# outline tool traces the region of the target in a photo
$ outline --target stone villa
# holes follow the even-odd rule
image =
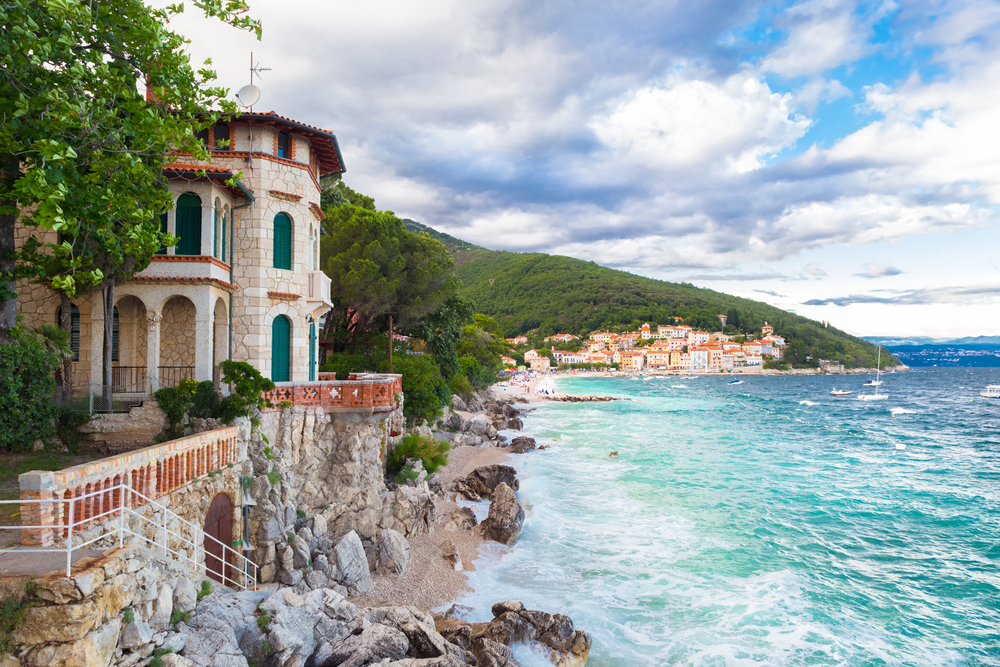
[[[187,377],[201,381],[217,379],[218,364],[225,359],[247,361],[275,381],[311,381],[317,379],[319,318],[331,307],[330,282],[319,266],[321,224],[324,216],[320,207],[320,177],[345,173],[345,167],[337,140],[331,132],[272,113],[247,113],[208,128],[201,136],[210,152],[209,162],[197,163],[187,154],[173,154],[165,170],[175,205],[161,217],[161,228],[181,238],[175,247],[161,248],[144,271],[116,288],[113,348],[115,392],[141,394]],[[72,307],[74,384],[77,388],[101,383],[103,306],[99,293],[74,298]],[[58,322],[59,295],[47,287],[19,283],[18,308],[28,326]],[[226,182],[240,171],[244,175],[233,187]],[[19,228],[19,242],[28,232]]]

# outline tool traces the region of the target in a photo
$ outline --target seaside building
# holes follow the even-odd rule
[[[324,215],[320,207],[320,177],[342,175],[346,168],[334,133],[271,112],[245,113],[214,125],[201,135],[211,155],[206,162],[195,161],[189,154],[174,153],[164,170],[174,205],[160,216],[161,229],[180,237],[176,246],[160,248],[147,268],[116,288],[113,338],[114,392],[143,394],[162,385],[171,385],[183,378],[218,381],[220,361],[230,359],[248,362],[274,381],[306,381],[316,379],[319,352],[317,342],[319,319],[331,308],[330,280],[319,267],[319,242]],[[74,386],[102,383],[104,307],[99,293],[72,298]],[[59,294],[45,287],[21,282],[17,306],[27,326],[58,322]],[[31,234],[47,242],[55,242],[57,233],[17,228],[19,245]],[[240,171],[243,179],[228,183]]]
[[[526,363],[531,361],[542,357],[539,350],[532,349],[525,352],[524,357]]]
[[[532,371],[543,372],[549,371],[550,367],[550,359],[546,357],[540,357],[530,360],[529,366]]]
[[[547,342],[556,342],[567,343],[580,337],[574,335],[568,334],[555,334],[557,335],[550,336],[543,339]]]
[[[528,338],[525,336],[519,336],[511,338],[506,338],[505,341],[513,345],[521,344],[525,344],[528,342]]]

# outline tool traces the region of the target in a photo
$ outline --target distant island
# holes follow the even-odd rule
[[[980,336],[949,339],[938,339],[922,337],[895,337],[891,338],[871,337],[865,339],[871,342],[883,346],[892,351],[893,355],[909,366],[916,367],[1000,367],[1000,336]]]
[[[570,257],[490,250],[462,240],[412,220],[404,219],[407,230],[426,233],[442,242],[455,259],[456,273],[462,282],[461,295],[475,303],[478,311],[495,319],[507,336],[525,336],[534,341],[563,333],[586,338],[593,331],[638,331],[645,322],[663,326],[683,325],[693,329],[720,333],[734,338],[753,336],[769,325],[786,343],[781,360],[773,360],[775,365],[792,368],[819,368],[824,362],[847,369],[876,367],[877,345],[823,323],[788,312],[762,302],[737,297],[685,283],[674,283],[648,278]],[[902,360],[882,350],[882,367],[903,366]]]

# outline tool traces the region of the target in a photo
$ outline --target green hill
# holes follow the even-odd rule
[[[815,365],[819,359],[838,361],[850,368],[875,366],[877,349],[873,344],[822,323],[790,313],[764,303],[733,296],[683,283],[674,283],[647,278],[573,258],[535,253],[519,253],[486,250],[408,220],[408,228],[427,231],[444,242],[455,257],[457,272],[463,283],[462,296],[474,301],[479,311],[496,319],[507,336],[532,332],[541,335],[569,332],[578,335],[601,329],[635,329],[644,322],[671,325],[678,316],[689,326],[710,331],[721,330],[720,313],[727,316],[727,332],[757,333],[766,321],[789,342],[787,358],[797,363]],[[883,365],[896,365],[899,361],[883,352]]]
[[[443,243],[452,255],[459,251],[469,250],[476,251],[481,251],[486,249],[456,238],[445,233],[436,230],[421,223],[408,219],[402,219],[407,230],[411,232],[427,232],[429,235]]]

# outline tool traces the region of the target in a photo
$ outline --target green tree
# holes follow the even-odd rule
[[[377,210],[375,204],[374,198],[363,194],[356,191],[347,186],[338,176],[336,181],[332,186],[325,182],[321,194],[321,207],[325,210],[332,207],[338,207],[346,205],[352,205],[373,211]]]
[[[454,263],[445,246],[425,233],[411,234],[391,211],[380,212],[352,205],[329,209],[325,227],[327,233],[321,241],[322,264],[331,281],[331,294],[334,305],[327,318],[323,336],[333,341],[332,352],[352,351],[374,332],[387,330],[387,317],[393,315],[397,330],[403,332],[419,326],[423,319],[439,311],[457,296],[458,284],[454,274]]]
[[[78,288],[103,284],[106,271],[123,275],[154,253],[163,239],[154,216],[172,203],[162,171],[169,150],[176,148],[203,159],[206,149],[195,139],[195,130],[212,123],[216,115],[205,110],[237,111],[224,89],[208,87],[215,74],[207,68],[193,69],[184,50],[185,38],[164,28],[171,15],[183,11],[183,4],[155,10],[136,0],[120,0],[112,5],[65,0],[6,0],[0,4],[0,19],[4,36],[0,45],[0,175],[0,343],[9,342],[16,315],[15,278],[49,278],[49,286],[73,296]],[[260,24],[243,14],[248,8],[242,0],[195,0],[194,4],[207,15],[260,35]],[[56,230],[67,240],[43,244],[33,237],[18,254],[14,254],[14,224],[18,221],[28,229]],[[136,89],[136,82],[144,79],[155,99],[149,101]],[[54,276],[45,273],[53,258],[61,259],[61,268]]]
[[[450,392],[446,382],[433,358],[429,355],[415,355],[405,355],[393,364],[393,371],[402,374],[402,387],[405,398],[404,405],[404,414],[409,422],[425,420],[429,423],[441,415],[441,408],[450,402]]]

